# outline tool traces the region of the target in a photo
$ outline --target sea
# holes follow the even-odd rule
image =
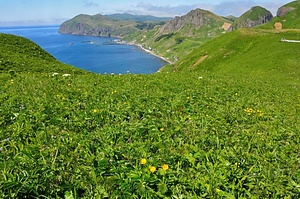
[[[133,45],[106,45],[109,44],[115,44],[111,42],[118,38],[99,37],[62,34],[58,33],[59,26],[36,26],[34,27],[5,27],[0,28],[0,33],[12,34],[24,37],[29,39],[37,44],[52,55],[58,60],[64,63],[69,64],[82,69],[96,73],[105,74],[124,74],[128,73],[135,74],[149,74],[157,72],[161,67],[167,64],[165,61],[144,51],[138,47]]]

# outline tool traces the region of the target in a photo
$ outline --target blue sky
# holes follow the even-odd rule
[[[125,13],[160,16],[167,16],[171,17],[184,15],[192,9],[199,8],[209,10],[219,15],[225,16],[230,15],[239,16],[253,6],[259,5],[268,9],[275,15],[278,8],[279,7],[293,0],[184,0],[148,0],[144,1],[138,0],[110,0],[106,1],[102,0],[0,0],[0,5],[1,9],[0,16],[0,26],[9,25],[41,25],[58,24],[79,14],[100,14]]]

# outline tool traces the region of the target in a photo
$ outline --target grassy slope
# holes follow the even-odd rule
[[[281,22],[283,25],[283,29],[300,29],[300,5],[298,1],[294,1],[292,2],[287,4],[282,7],[292,7],[296,8],[295,10],[289,13],[282,17],[274,17],[272,21],[270,22],[257,27],[257,28],[262,29],[274,29],[274,24],[277,22]]]
[[[172,68],[178,71],[184,71],[188,70],[195,71],[209,71],[215,73],[220,73],[262,76],[268,76],[277,78],[286,75],[284,78],[289,78],[293,79],[299,77],[300,73],[299,67],[300,57],[298,56],[300,52],[299,43],[290,43],[280,42],[281,38],[284,38],[294,40],[300,40],[300,33],[296,30],[286,31],[278,33],[277,32],[253,29],[241,29],[222,36],[207,43],[197,49],[182,61]],[[199,63],[198,60],[204,56],[208,56],[205,60]]]
[[[51,198],[68,197],[103,198],[107,195],[111,198],[160,198],[167,197],[192,198],[282,198],[287,196],[291,198],[299,198],[299,160],[298,156],[300,139],[299,104],[299,76],[291,76],[292,84],[279,77],[276,82],[266,73],[242,75],[242,70],[230,70],[229,65],[224,72],[212,73],[206,71],[213,70],[207,62],[206,70],[196,70],[192,72],[145,75],[100,75],[82,72],[75,73],[68,77],[52,76],[51,73],[60,70],[64,73],[75,69],[58,63],[50,56],[38,50],[45,58],[39,59],[31,49],[37,47],[20,38],[5,35],[1,35],[1,53],[11,49],[11,55],[1,58],[2,62],[10,60],[0,74],[0,198],[46,197]],[[251,52],[251,42],[257,43],[249,38],[248,33],[244,37],[235,32],[228,35],[233,38],[240,38],[235,43],[229,40],[227,46],[215,39],[215,45],[219,45],[226,49]],[[258,68],[253,58],[250,63],[241,61],[239,67],[252,66]],[[206,45],[206,54],[216,49],[211,42]],[[289,57],[285,68],[297,61],[298,57]],[[168,164],[169,168],[166,172],[162,170],[162,164]],[[153,174],[149,170],[150,166],[154,166],[158,169]],[[289,75],[290,71],[283,70],[279,76]],[[248,47],[241,46],[243,38],[247,40]],[[140,163],[141,158],[146,158],[147,162],[144,166]],[[16,74],[9,73],[8,69],[15,68]],[[33,62],[37,62],[44,72],[40,72],[37,66]],[[26,62],[21,70],[19,64],[9,64]],[[52,69],[54,62],[58,64],[56,70]],[[16,39],[20,42],[11,45]],[[224,59],[220,53],[219,59]],[[265,65],[260,66],[265,71]],[[230,71],[231,75],[225,75]]]

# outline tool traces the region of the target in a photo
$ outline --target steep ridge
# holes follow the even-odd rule
[[[190,36],[193,31],[194,33],[194,30],[200,30],[200,28],[204,27],[208,27],[212,30],[210,31],[213,32],[217,29],[222,29],[222,25],[226,22],[229,23],[229,21],[209,11],[200,9],[196,9],[181,17],[176,17],[172,20],[168,22],[162,27],[159,29],[158,34],[159,35],[167,34],[171,33],[175,33],[185,28],[186,28],[185,32],[183,34],[187,36]],[[196,36],[197,32],[195,32]]]
[[[157,54],[168,59],[168,60],[172,62],[176,62],[181,59],[193,50],[193,49],[206,42],[225,33],[233,22],[229,20],[214,14],[212,12],[200,9],[196,9],[180,17],[176,17],[162,26],[156,26],[153,30],[147,31],[140,33],[133,34],[125,38],[127,40],[132,41]]]
[[[272,13],[264,8],[263,8],[259,6],[254,6],[256,7],[253,7],[242,15],[236,20],[234,22],[230,28],[229,31],[231,31],[240,28],[251,28],[265,23],[271,20],[273,17]]]

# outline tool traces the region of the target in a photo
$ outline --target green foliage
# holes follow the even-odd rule
[[[26,64],[23,68],[19,64],[6,65],[0,75],[0,198],[169,198],[300,198],[299,187],[300,183],[299,162],[300,124],[299,120],[300,98],[298,68],[293,75],[290,70],[274,71],[279,78],[275,80],[267,73],[253,73],[230,70],[216,73],[205,70],[180,73],[159,73],[151,75],[100,75],[84,72],[56,62],[58,68],[52,68],[53,58],[42,51],[29,50],[36,46],[26,40],[8,35],[1,35],[1,54],[10,46],[10,56],[1,57],[2,61],[13,60],[5,63],[18,63],[24,60]],[[250,52],[258,37],[250,38],[234,32],[228,36],[238,39],[236,44],[226,39],[228,45],[224,45],[222,39],[204,45],[207,54],[218,47],[219,52],[228,49],[239,49],[239,53],[245,51]],[[292,67],[295,60],[288,57],[285,68]],[[37,61],[41,69],[36,66],[30,61]],[[247,64],[240,62],[240,67],[247,68]],[[15,39],[19,39],[17,44],[10,45]],[[244,38],[249,45],[241,45]],[[63,77],[63,72],[71,74]],[[282,77],[290,77],[288,82]],[[261,69],[255,65],[255,71]],[[12,67],[16,72],[11,72]],[[261,65],[263,71],[265,66]]]

